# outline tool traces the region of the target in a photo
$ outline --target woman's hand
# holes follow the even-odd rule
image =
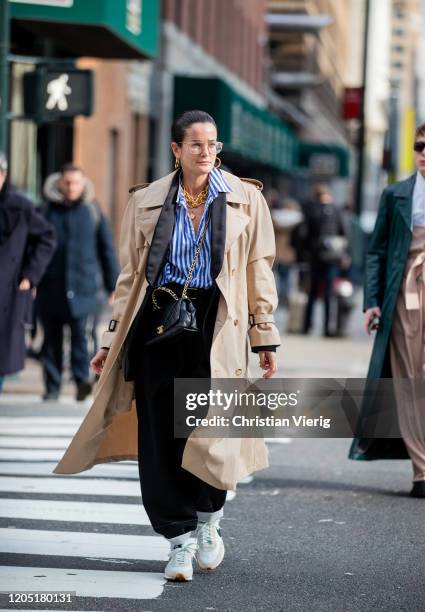
[[[19,290],[22,291],[26,291],[30,289],[31,287],[31,283],[29,279],[27,278],[23,278],[20,283],[19,286]]]
[[[366,310],[364,318],[364,327],[367,334],[370,335],[371,331],[369,328],[369,325],[374,316],[381,317],[381,309],[378,307],[374,307],[367,310]]]
[[[263,374],[263,378],[270,378],[276,373],[277,369],[277,362],[276,353],[272,351],[259,351],[260,368],[267,371]]]
[[[101,348],[96,354],[93,358],[90,363],[90,365],[93,371],[98,375],[102,374],[103,367],[107,357],[108,353],[108,349],[104,348]]]

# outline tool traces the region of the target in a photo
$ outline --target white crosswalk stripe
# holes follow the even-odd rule
[[[164,580],[162,574],[152,573],[82,570],[76,569],[69,570],[45,567],[33,568],[8,566],[0,568],[0,591],[50,591],[75,592],[77,597],[89,597],[96,598],[101,597],[135,599],[150,599],[158,597],[163,590]]]
[[[89,470],[80,473],[75,477],[80,478],[91,478],[95,477],[110,478],[114,478],[139,479],[137,463],[133,462],[132,464],[125,464],[121,462],[115,462],[113,463],[96,465]],[[40,476],[52,476],[56,463],[54,462],[36,462],[32,463],[26,462],[10,462],[4,461],[0,463],[0,475]]]
[[[3,553],[80,557],[86,558],[123,559],[167,560],[168,556],[169,546],[165,539],[157,536],[145,536],[82,532],[0,528],[0,545]]]
[[[69,437],[46,437],[40,438],[25,436],[6,436],[0,435],[0,448],[27,448],[31,449],[35,448],[52,449],[61,449],[65,450],[67,448],[69,441]]]
[[[36,449],[32,450],[22,449],[0,449],[0,461],[18,461],[16,462],[25,461],[58,461],[63,456],[64,452],[63,450],[54,450]]]
[[[145,509],[139,504],[122,504],[94,502],[76,502],[70,501],[14,499],[0,498],[0,517],[11,518],[76,522],[121,524],[132,525],[150,525]]]
[[[169,546],[165,539],[155,534],[145,535],[119,533],[131,526],[146,530],[150,523],[141,501],[137,462],[125,462],[96,465],[91,470],[75,475],[57,475],[51,473],[83,419],[79,417],[37,416],[0,416],[0,519],[4,520],[0,532],[0,556],[7,554],[10,565],[0,566],[0,591],[75,591],[77,596],[90,598],[151,599],[161,596],[165,582],[163,575],[154,571],[131,572],[106,570],[104,564],[132,564],[142,561],[155,563],[167,561]],[[56,567],[54,558],[86,560],[99,569],[67,569]],[[99,531],[99,524],[115,525],[113,533]],[[124,496],[134,498],[134,504],[116,503]],[[22,567],[22,555],[32,555],[34,559]],[[35,528],[27,528],[23,520],[35,521]],[[84,531],[71,528],[77,523],[85,523]],[[58,521],[71,530],[65,530],[50,521]],[[52,494],[58,495],[61,499],[49,499]],[[104,502],[105,496],[111,498],[111,502]],[[21,562],[14,566],[14,558]],[[25,498],[14,498],[24,494]]]
[[[50,478],[30,478],[24,477],[20,478],[4,476],[6,477],[0,477],[0,492],[57,494],[76,495],[131,496],[140,496],[140,486],[138,482],[130,481],[102,480],[91,478],[80,479],[75,477],[71,478],[60,475],[55,475]]]

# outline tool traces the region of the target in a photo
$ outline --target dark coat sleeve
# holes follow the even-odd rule
[[[33,286],[37,286],[41,279],[53,255],[56,245],[56,234],[52,225],[30,204],[25,208],[28,230],[28,240],[27,247],[21,274],[21,278],[28,278]]]
[[[112,293],[114,291],[119,272],[118,262],[112,236],[112,234],[108,220],[102,213],[101,215],[97,232],[97,250],[102,272],[104,286],[108,293]]]
[[[382,307],[385,284],[385,280],[389,231],[389,218],[388,201],[391,196],[387,187],[381,196],[378,214],[373,233],[371,237],[368,252],[366,257],[365,276],[364,307],[364,311],[373,307]]]
[[[341,210],[340,209],[336,209],[338,228],[338,236],[342,236],[347,238],[347,234],[346,227],[344,223],[343,215]]]

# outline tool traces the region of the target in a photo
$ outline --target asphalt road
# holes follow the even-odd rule
[[[79,587],[84,588],[89,577],[95,596],[75,597],[70,605],[16,606],[9,609],[128,610],[182,612],[208,610],[231,611],[374,611],[425,611],[425,588],[423,576],[424,543],[423,524],[425,501],[408,498],[411,476],[409,462],[352,462],[346,459],[349,440],[295,439],[288,443],[274,443],[269,446],[271,466],[248,483],[239,485],[235,499],[227,502],[222,527],[227,551],[223,565],[212,575],[196,572],[192,584],[163,583],[161,575],[164,566],[163,553],[150,555],[151,545],[145,544],[154,534],[149,525],[124,523],[120,503],[131,510],[142,511],[135,470],[131,465],[111,466],[125,471],[65,478],[46,474],[53,457],[43,458],[42,452],[61,454],[70,436],[54,430],[69,418],[77,423],[84,411],[71,405],[45,406],[36,403],[20,406],[15,398],[8,406],[3,399],[0,411],[0,516],[6,503],[16,504],[16,512],[0,520],[0,534],[14,546],[23,532],[24,536],[12,551],[0,542],[1,567],[26,569],[34,576],[47,575],[52,570],[78,575]],[[52,515],[55,502],[104,504],[113,511],[111,522],[103,522],[102,513],[71,521]],[[150,578],[154,579],[154,595],[146,598],[150,587],[133,599],[130,594]],[[124,586],[120,596],[102,597],[107,587],[114,593],[116,579]],[[42,516],[33,516],[39,501],[47,501],[50,506]],[[64,491],[53,491],[57,480],[67,483]],[[0,590],[11,588],[8,584],[0,572]],[[60,575],[55,578],[56,591],[64,584]],[[91,548],[91,535],[97,536],[96,550]],[[29,517],[22,516],[22,505],[25,501]],[[114,541],[121,536],[130,536],[125,543]],[[41,541],[32,542],[31,538],[41,532]],[[24,450],[30,454],[25,462],[21,456]],[[34,433],[37,422],[43,433]],[[68,542],[68,538],[80,538],[77,543]],[[100,485],[100,492],[95,490],[94,480]],[[34,437],[29,443],[21,436]],[[92,483],[83,490],[84,481]],[[78,573],[91,570],[93,575]],[[2,599],[2,610],[8,608]]]

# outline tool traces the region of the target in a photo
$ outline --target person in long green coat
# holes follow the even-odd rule
[[[413,227],[412,205],[416,182],[425,179],[425,150],[417,144],[425,141],[425,123],[417,128],[414,146],[417,172],[407,179],[387,186],[381,196],[377,218],[366,260],[364,301],[365,325],[367,330],[372,318],[377,315],[380,319],[371,357],[368,373],[369,392],[365,394],[359,421],[360,429],[359,437],[354,438],[349,454],[349,459],[360,460],[391,459],[408,459],[409,455],[402,437],[372,437],[371,433],[378,414],[382,409],[379,405],[379,380],[392,378],[392,372],[390,354],[390,343],[398,297],[400,292],[412,241]],[[385,417],[398,419],[390,411],[395,409],[395,403],[392,408],[385,404],[385,410],[389,411]],[[423,494],[414,496],[425,497],[425,486],[422,486]]]

